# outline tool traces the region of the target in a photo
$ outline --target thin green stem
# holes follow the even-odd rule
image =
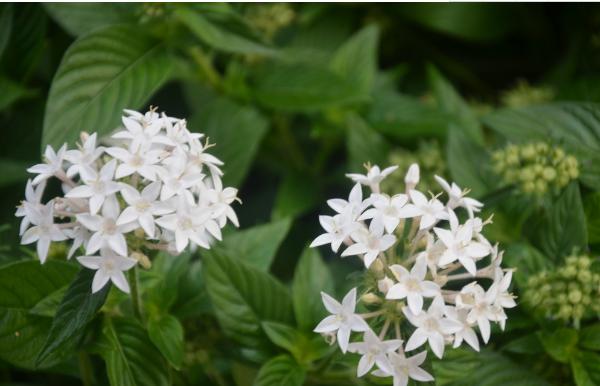
[[[143,322],[142,313],[142,306],[140,296],[138,289],[138,274],[137,267],[134,267],[128,271],[130,285],[131,293],[132,305],[134,314],[139,321]]]
[[[79,351],[78,355],[79,365],[79,369],[82,382],[84,386],[93,386],[93,371],[90,359],[88,354],[84,351]]]

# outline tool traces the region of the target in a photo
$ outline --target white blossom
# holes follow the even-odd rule
[[[128,270],[135,266],[137,262],[135,259],[118,255],[108,248],[102,248],[100,251],[100,256],[81,256],[76,259],[85,267],[91,269],[96,270],[92,283],[92,293],[98,292],[111,280],[118,288],[124,292],[129,293],[130,289],[128,282],[123,272]]]
[[[117,164],[117,160],[111,160],[101,168],[99,173],[92,170],[88,175],[88,170],[82,170],[82,179],[85,184],[77,186],[69,191],[65,196],[68,198],[89,198],[89,203],[90,213],[94,216],[98,212],[106,199],[120,190],[120,184],[113,180],[115,171]]]
[[[424,351],[411,357],[405,357],[403,354],[393,353],[388,354],[388,358],[392,368],[391,371],[387,372],[381,369],[374,371],[373,375],[380,377],[393,377],[393,386],[405,386],[408,384],[409,378],[422,382],[427,382],[435,380],[432,376],[420,367],[426,358],[426,352]]]
[[[390,373],[393,371],[390,363],[388,359],[387,354],[394,352],[402,345],[402,341],[397,339],[384,341],[380,340],[373,332],[370,328],[364,333],[362,342],[353,342],[348,345],[348,351],[361,354],[357,369],[357,376],[361,377],[369,372],[375,364],[384,371]]]
[[[28,214],[26,215],[33,226],[25,231],[22,237],[21,244],[26,245],[26,244],[37,243],[37,252],[40,260],[43,264],[47,257],[50,244],[53,241],[61,241],[66,240],[67,237],[57,224],[54,223],[53,210],[53,202],[51,201],[41,208],[36,208],[32,207],[27,209]]]
[[[356,242],[349,246],[342,254],[342,256],[360,255],[364,255],[364,265],[368,268],[378,256],[381,253],[387,250],[396,242],[396,238],[394,235],[384,234],[384,227],[382,222],[373,219],[370,224],[368,231],[361,229],[353,232],[350,237]]]
[[[424,258],[418,258],[415,264],[412,268],[410,272],[404,267],[400,265],[391,265],[390,269],[398,282],[389,289],[386,294],[386,299],[407,299],[407,303],[410,309],[414,314],[418,314],[422,310],[424,297],[434,297],[440,295],[440,288],[435,282],[424,280],[427,273],[427,265]]]
[[[66,149],[66,143],[56,153],[51,146],[48,145],[44,153],[44,163],[35,165],[27,169],[28,172],[36,174],[38,175],[33,179],[32,184],[36,185],[43,181],[56,175],[59,173],[64,173],[62,168]]]
[[[346,176],[353,180],[353,181],[370,187],[373,192],[379,192],[379,183],[399,167],[397,166],[391,166],[386,168],[382,170],[376,165],[372,167],[367,167],[367,174],[365,175],[354,173],[346,174]]]

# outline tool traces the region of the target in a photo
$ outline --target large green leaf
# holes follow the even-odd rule
[[[482,197],[489,189],[489,177],[491,175],[491,168],[489,162],[489,155],[485,148],[469,137],[469,135],[456,124],[452,123],[449,126],[448,136],[446,148],[447,162],[452,178],[462,189],[467,188],[471,190],[470,195],[474,197]]]
[[[428,72],[429,82],[436,100],[441,110],[453,116],[455,122],[461,130],[465,132],[470,139],[479,144],[483,143],[483,137],[479,121],[477,117],[468,104],[464,100],[447,79],[433,66],[428,66]]]
[[[444,360],[435,360],[433,363],[436,385],[443,386],[475,385],[482,386],[503,386],[507,385],[522,386],[549,386],[549,383],[526,368],[498,353],[490,350],[483,350],[479,353],[469,349],[450,349],[444,356]]]
[[[0,358],[14,365],[27,368],[36,368],[36,355],[44,345],[52,323],[51,318],[30,313],[30,310],[55,292],[68,285],[75,274],[77,269],[73,266],[64,262],[50,261],[43,265],[36,261],[27,260],[13,263],[0,267]],[[54,355],[47,358],[46,362],[40,363],[38,367],[47,367],[56,363],[59,357]]]
[[[102,340],[100,344],[100,353],[105,361],[108,378],[112,386],[157,386],[170,384],[167,366],[161,355],[149,339],[142,325],[132,318],[105,318]]]
[[[72,346],[88,324],[95,316],[106,300],[110,288],[110,284],[99,291],[95,293],[91,293],[92,282],[96,271],[87,269],[81,269],[77,276],[67,290],[56,312],[49,335],[43,348],[40,352],[37,359],[38,363],[42,362],[50,355],[55,352],[59,352]]]
[[[272,219],[277,220],[287,218],[293,218],[303,214],[315,206],[320,202],[321,193],[318,185],[308,184],[306,182],[310,177],[305,174],[290,172],[284,176],[284,177],[278,188],[277,194],[272,211]]]
[[[10,40],[12,25],[13,9],[11,4],[5,4],[0,7],[0,60],[2,57],[2,55]]]
[[[293,111],[310,111],[360,102],[365,100],[366,96],[362,94],[355,84],[330,70],[325,68],[307,64],[289,64],[279,63],[265,66],[256,76],[255,96],[261,104],[272,108]]]
[[[293,304],[297,322],[299,327],[306,331],[312,331],[316,325],[327,313],[322,305],[320,293],[322,291],[332,295],[334,287],[334,281],[328,266],[323,262],[318,250],[313,248],[306,248],[302,254],[295,270],[292,287]]]
[[[204,268],[203,272],[207,290],[210,296],[218,320],[225,333],[235,340],[249,347],[256,348],[262,344],[263,336],[260,323],[264,321],[276,321],[290,324],[293,320],[293,314],[290,296],[286,288],[274,278],[268,274],[248,265],[239,258],[233,258],[218,254],[212,254],[204,259]]]
[[[589,350],[593,350],[600,351],[600,323],[597,323],[590,326],[583,328],[580,333],[579,346],[585,349]]]
[[[424,136],[434,136],[442,138],[445,134],[450,116],[446,113],[425,104],[414,97],[402,94],[392,90],[382,90],[373,93],[373,101],[370,106],[367,116],[367,120],[372,127],[384,133],[401,140],[406,140]]]
[[[572,182],[562,193],[560,196],[551,206],[547,207],[542,215],[534,217],[531,224],[528,228],[533,238],[534,243],[539,248],[551,259],[557,262],[563,257],[571,253],[575,247],[581,250],[587,247],[587,234],[585,218],[579,187],[576,182]]]
[[[577,351],[571,360],[571,367],[576,386],[595,386],[600,384],[600,354],[588,351]]]
[[[335,52],[331,62],[331,67],[334,72],[345,79],[354,83],[360,93],[367,94],[371,92],[377,69],[378,41],[378,30],[376,26],[370,25],[360,30],[351,37]]]
[[[304,382],[306,375],[305,371],[288,355],[281,355],[270,360],[262,366],[254,382],[254,386],[301,386]]]
[[[78,36],[83,35],[100,28],[111,25],[132,22],[136,22],[136,11],[139,11],[137,5],[121,3],[45,3],[44,7],[53,19],[64,29],[70,34],[74,36]]]
[[[577,157],[580,163],[581,174],[580,178],[585,184],[595,189],[600,189],[600,104],[591,103],[562,102],[521,108],[499,110],[484,117],[484,122],[512,142],[545,141],[555,142]]]
[[[364,170],[363,165],[368,162],[372,164],[376,164],[382,167],[386,167],[387,158],[390,146],[383,136],[372,128],[358,115],[349,115],[347,122],[348,131],[346,145],[348,154],[349,170],[362,173]]]
[[[576,346],[579,338],[577,330],[566,328],[562,328],[551,332],[539,331],[537,334],[546,352],[555,360],[562,363],[568,363],[576,350]]]
[[[180,368],[182,364],[184,355],[184,333],[183,328],[178,319],[170,315],[165,314],[149,320],[147,324],[148,332],[150,339],[168,361],[176,368]]]
[[[45,35],[46,35],[47,16],[43,9],[41,4],[28,3],[28,4],[12,5],[12,28],[10,32],[10,39],[8,44],[5,48],[3,56],[3,73],[12,79],[19,80],[28,79],[36,69],[40,63],[46,43]]]
[[[61,145],[63,142],[77,140],[80,130],[95,131],[105,135],[120,124],[120,117],[124,108],[139,108],[169,78],[172,62],[165,47],[143,33],[142,29],[132,26],[110,26],[81,37],[69,47],[63,58],[52,83],[45,112],[42,144]]]
[[[276,51],[261,42],[257,39],[252,39],[252,32],[248,26],[229,12],[211,12],[206,9],[202,10],[180,7],[175,12],[176,17],[195,35],[206,44],[218,50],[234,53],[249,54],[274,55]]]
[[[268,130],[268,122],[260,113],[250,106],[243,106],[225,98],[219,98],[204,106],[192,106],[193,109],[198,109],[199,113],[193,116],[189,125],[191,130],[205,133],[215,145],[213,153],[225,163],[223,180],[224,184],[236,186],[242,183],[251,166],[263,138]]]
[[[327,345],[325,341],[320,335],[313,332],[304,332],[285,324],[274,322],[263,322],[262,325],[264,331],[272,343],[290,352],[299,364],[308,364],[313,361],[322,357],[332,350],[331,346]]]
[[[269,269],[279,247],[289,231],[291,225],[291,221],[288,217],[270,223],[258,225],[241,231],[235,232],[225,235],[222,242],[216,246],[216,250],[218,250],[222,253],[240,260],[260,270],[265,271]]]

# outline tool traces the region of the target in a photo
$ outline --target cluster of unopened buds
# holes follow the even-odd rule
[[[42,263],[46,260],[51,242],[71,241],[68,258],[79,253],[77,259],[83,266],[96,271],[91,290],[96,293],[111,280],[121,291],[129,292],[129,286],[124,273],[137,264],[148,267],[150,262],[144,251],[161,250],[174,254],[181,253],[187,246],[209,248],[214,239],[221,240],[221,230],[228,221],[238,227],[238,220],[231,206],[236,199],[237,189],[222,186],[222,161],[205,151],[211,146],[202,140],[203,134],[189,132],[186,121],[158,113],[153,109],[144,114],[126,109],[122,119],[123,127],[106,140],[106,146],[99,146],[97,134],[81,133],[81,142],[77,149],[68,150],[65,143],[57,152],[50,145],[46,148],[43,163],[30,167],[28,171],[37,175],[26,186],[26,198],[17,209],[16,215],[23,218],[20,229],[23,244],[37,243],[37,253]],[[63,194],[42,203],[48,179],[58,179],[61,183]]]
[[[380,182],[398,167],[394,166],[384,169],[367,165],[367,175],[347,174],[356,183],[347,199],[331,199],[327,203],[336,213],[332,216],[320,216],[319,221],[326,232],[313,240],[312,247],[329,244],[335,253],[344,245],[342,256],[359,256],[367,269],[363,283],[346,294],[341,303],[322,292],[322,301],[330,314],[314,330],[337,342],[343,353],[350,352],[361,354],[357,370],[359,378],[368,373],[380,377],[393,377],[394,386],[405,386],[409,379],[425,382],[433,380],[432,375],[420,367],[426,358],[426,351],[415,352],[427,343],[438,359],[443,357],[445,345],[451,344],[456,348],[465,342],[475,350],[480,350],[476,328],[486,344],[490,337],[491,322],[498,323],[503,330],[507,318],[504,309],[516,306],[514,296],[508,292],[513,271],[501,269],[502,253],[481,234],[483,228],[491,219],[484,221],[476,216],[484,204],[467,196],[468,192],[435,176],[448,197],[445,205],[440,199],[441,193],[429,198],[415,187],[419,181],[419,166],[413,163],[405,176],[405,192],[391,196],[380,193]],[[456,213],[463,209],[466,219],[462,224]],[[357,294],[358,298],[366,312],[357,313]],[[363,197],[362,185],[372,190],[369,196]],[[350,339],[353,332],[362,334],[361,339]]]

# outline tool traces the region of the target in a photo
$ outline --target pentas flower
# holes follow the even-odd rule
[[[232,205],[237,199],[237,189],[222,185],[222,162],[207,151],[212,145],[199,141],[204,135],[188,131],[186,121],[151,110],[144,114],[126,109],[122,120],[123,126],[107,140],[108,146],[99,146],[104,141],[95,134],[81,133],[81,142],[76,149],[67,149],[66,143],[57,152],[49,145],[44,152],[44,162],[28,169],[35,177],[27,183],[24,201],[17,207],[16,216],[22,217],[20,232],[23,244],[36,243],[39,257],[42,263],[46,260],[51,242],[70,240],[68,258],[79,255],[76,260],[87,268],[96,270],[91,291],[97,292],[110,281],[127,293],[129,286],[123,273],[136,265],[138,261],[149,261],[144,254],[152,250],[162,250],[176,255],[188,247],[210,248],[212,241],[221,239],[221,230],[229,221],[238,227],[238,220]],[[43,203],[46,181],[54,177],[62,182],[63,194]],[[363,201],[361,195],[353,201]]]
[[[502,268],[502,251],[486,239],[482,232],[491,219],[483,220],[475,215],[484,207],[482,203],[468,196],[469,191],[436,177],[442,191],[427,195],[418,189],[420,174],[418,165],[412,164],[406,174],[403,192],[381,192],[379,183],[396,168],[369,166],[366,175],[353,173],[348,175],[356,183],[347,199],[329,199],[328,204],[336,212],[332,215],[320,215],[319,220],[325,232],[317,237],[310,246],[330,245],[335,253],[344,245],[341,256],[357,256],[363,261],[367,270],[362,282],[345,297],[341,304],[326,294],[322,296],[326,308],[331,314],[318,325],[314,331],[325,334],[337,333],[337,341],[341,351],[359,354],[357,376],[372,375],[393,378],[393,384],[404,386],[411,379],[418,382],[430,382],[434,378],[420,367],[426,360],[426,348],[430,347],[436,357],[443,358],[446,344],[455,348],[465,344],[478,352],[480,348],[479,335],[484,343],[489,342],[492,323],[496,323],[503,329],[507,320],[505,309],[516,306],[514,296],[509,292],[513,272]],[[363,194],[361,184],[372,190],[370,195]],[[461,223],[458,210],[464,211],[465,221]],[[356,302],[358,290],[362,294]]]

